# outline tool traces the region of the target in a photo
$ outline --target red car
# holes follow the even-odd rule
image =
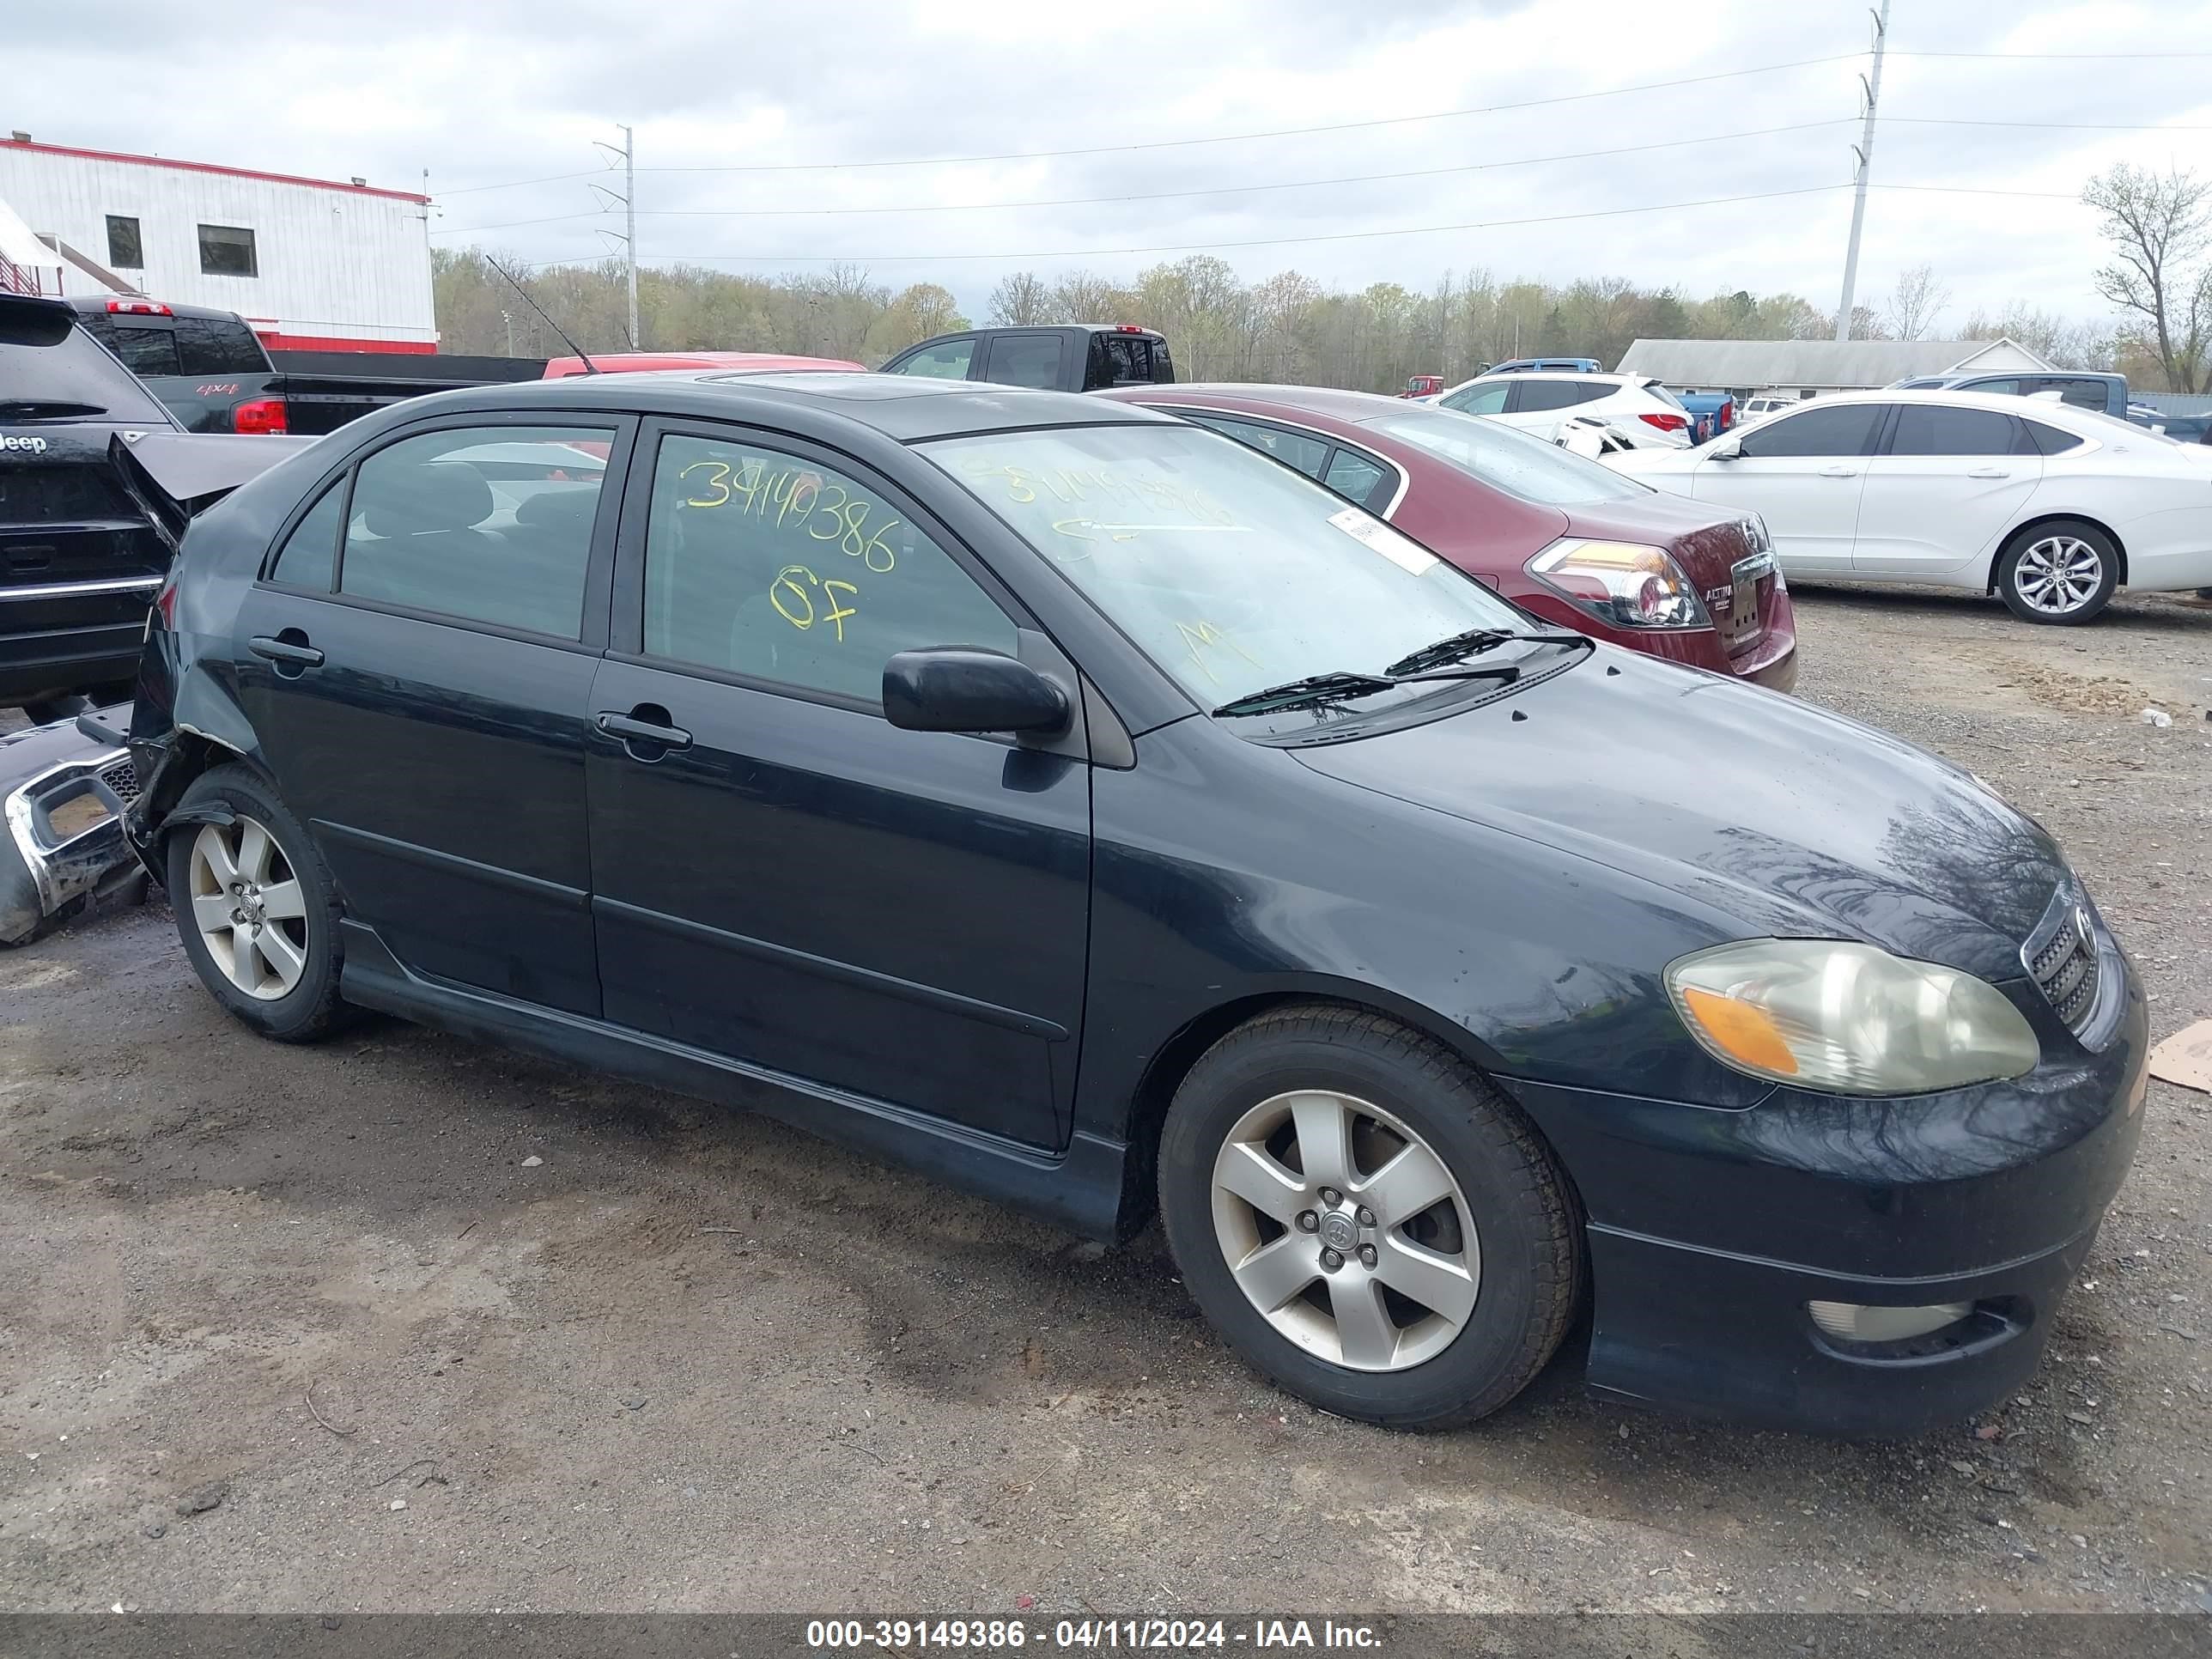
[[[1796,681],[1796,641],[1792,605],[1760,520],[1661,492],[1511,428],[1478,416],[1366,393],[1308,387],[1176,385],[1128,387],[1092,394],[1170,411],[1264,451],[1383,519],[1533,614],[1618,645],[1788,691]]]
[[[719,368],[734,372],[823,370],[863,371],[863,364],[849,361],[779,354],[715,350],[697,350],[661,353],[595,353],[590,362],[601,373]],[[547,380],[580,375],[588,372],[580,358],[571,356],[550,358],[541,377]]]

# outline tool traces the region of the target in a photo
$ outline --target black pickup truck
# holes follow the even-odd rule
[[[88,295],[68,298],[82,325],[137,376],[188,432],[322,435],[378,408],[439,391],[541,377],[546,360],[492,358],[451,355],[288,350],[271,354],[242,317],[234,313],[135,296]]]
[[[1096,391],[1121,386],[1173,383],[1176,379],[1167,341],[1158,332],[1133,324],[992,326],[936,337],[909,348],[884,364],[882,372],[1072,392]]]

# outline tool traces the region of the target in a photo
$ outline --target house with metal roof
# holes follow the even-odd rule
[[[1880,388],[1909,378],[1958,374],[2050,370],[2055,366],[2007,337],[1991,341],[1778,340],[1636,339],[1617,366],[1620,373],[1648,375],[1673,388],[1726,390],[1741,397],[1760,392],[1805,398],[1832,392]]]

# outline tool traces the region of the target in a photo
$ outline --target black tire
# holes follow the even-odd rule
[[[191,851],[205,824],[180,823],[168,832],[164,853],[167,890],[185,954],[207,990],[234,1017],[262,1036],[284,1042],[319,1041],[340,1027],[349,1012],[338,996],[343,950],[337,924],[341,912],[335,884],[305,828],[266,782],[242,764],[215,768],[194,781],[179,801],[179,811],[214,805],[265,828],[284,866],[301,890],[305,963],[296,983],[283,994],[263,999],[240,988],[217,962],[194,915]]]
[[[1565,1175],[1535,1129],[1474,1069],[1441,1044],[1380,1016],[1329,1005],[1300,1005],[1273,1011],[1231,1032],[1200,1059],[1178,1090],[1163,1128],[1158,1174],[1162,1221],[1175,1258],[1199,1306],[1240,1357],[1292,1394],[1330,1413],[1399,1429],[1432,1431],[1463,1425],[1503,1407],[1542,1370],[1571,1327],[1581,1291],[1583,1246],[1580,1206]],[[1310,1353],[1278,1329],[1238,1285],[1214,1226],[1213,1170],[1224,1141],[1246,1113],[1283,1093],[1316,1089],[1336,1091],[1390,1113],[1428,1145],[1463,1193],[1478,1234],[1480,1271],[1473,1311],[1441,1352],[1401,1370],[1356,1370]]]
[[[2120,561],[2118,550],[2108,534],[2084,520],[2050,520],[2024,528],[2009,539],[1998,556],[1992,574],[1996,591],[2014,615],[2025,620],[2047,625],[2076,626],[2094,619],[2107,605],[2118,585]],[[2034,586],[2034,570],[2030,551],[2071,540],[2087,549],[2099,563],[2099,576],[2093,588],[2078,603],[2065,610],[2052,610],[2023,589],[2023,581]],[[2023,576],[2023,560],[2029,560],[2030,571]]]

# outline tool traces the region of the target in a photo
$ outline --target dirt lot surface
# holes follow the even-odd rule
[[[1865,1447],[1698,1425],[1590,1402],[1572,1346],[1522,1402],[1473,1432],[1399,1437],[1319,1415],[1267,1389],[1231,1360],[1196,1318],[1157,1236],[1108,1253],[772,1124],[386,1022],[305,1051],[263,1043],[222,1018],[189,973],[160,905],[86,921],[0,961],[0,1609],[1009,1609],[1030,1595],[1040,1614],[1227,1610],[2212,1608],[2212,1098],[2154,1083],[2143,1148],[2033,1384],[1995,1415],[1911,1444]],[[2137,957],[2161,1036],[2212,1011],[2212,610],[2131,599],[2086,630],[2030,628],[1989,602],[1886,592],[1802,593],[1805,696],[1896,731],[1972,768],[2059,835]]]

